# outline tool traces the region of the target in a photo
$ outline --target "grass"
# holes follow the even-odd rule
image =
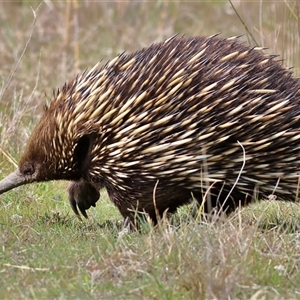
[[[9,299],[300,299],[300,250],[299,228],[300,210],[298,204],[275,201],[265,201],[253,204],[229,216],[210,223],[193,219],[190,213],[191,207],[183,207],[170,220],[164,220],[156,230],[145,224],[142,234],[134,233],[122,234],[121,216],[103,192],[96,208],[88,211],[89,219],[81,222],[72,214],[67,200],[64,182],[50,182],[21,187],[0,196],[0,299]],[[233,8],[229,1],[181,2],[154,1],[150,2],[95,2],[75,1],[18,1],[1,3],[0,24],[0,178],[14,169],[30,132],[41,114],[43,105],[51,100],[52,89],[62,85],[80,71],[92,66],[100,59],[104,61],[125,50],[132,51],[180,32],[189,36],[214,34],[221,31],[224,36],[245,34],[241,39],[250,44],[269,47],[269,52],[279,54],[285,58],[284,65],[288,67],[294,65],[295,76],[299,76],[299,8],[296,1],[283,1],[233,2]]]
[[[290,222],[285,215],[276,210],[277,205],[269,203],[268,211],[276,214],[277,219],[265,215],[250,207],[230,218],[213,223],[197,222],[187,215],[187,209],[182,208],[176,216],[178,226],[174,226],[169,222],[164,222],[158,229],[148,228],[148,232],[143,234],[133,233],[121,236],[118,222],[120,218],[107,199],[102,200],[101,210],[108,215],[100,217],[102,212],[92,211],[90,220],[83,223],[77,221],[65,205],[65,201],[58,200],[48,190],[45,204],[35,199],[24,201],[9,199],[1,213],[1,285],[0,298],[5,299],[19,298],[86,299],[90,298],[97,299],[171,299],[240,298],[247,299],[255,295],[270,299],[295,298],[300,294],[299,258],[299,233],[289,228],[282,228],[282,224]],[[265,228],[264,224],[277,220],[272,228]],[[41,191],[37,188],[34,194]]]

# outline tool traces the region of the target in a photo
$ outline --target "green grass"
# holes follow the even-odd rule
[[[74,216],[68,204],[64,182],[52,182],[24,186],[0,196],[0,299],[300,299],[300,238],[299,234],[300,214],[299,204],[274,201],[258,202],[227,217],[209,222],[192,219],[189,206],[181,208],[176,215],[163,221],[156,230],[144,223],[142,234],[134,232],[125,235],[122,229],[122,217],[103,192],[96,208],[88,211],[89,219],[81,222]],[[240,38],[249,44],[269,47],[268,53],[280,54],[285,58],[284,66],[294,66],[295,75],[299,76],[299,8],[296,1],[280,1],[234,2],[235,11],[228,1],[169,2],[165,1],[139,2],[97,2],[83,1],[47,1],[38,6],[41,1],[15,1],[1,3],[0,16],[0,175],[1,179],[14,169],[27,139],[41,114],[44,104],[51,100],[53,88],[60,87],[80,71],[92,66],[100,59],[106,60],[125,50],[130,52],[179,32],[188,36],[209,35],[222,32],[222,36],[245,35]],[[37,16],[35,20],[32,8]]]
[[[263,214],[265,204],[252,206],[225,219],[212,223],[199,222],[188,217],[186,208],[182,208],[176,216],[177,226],[173,226],[169,221],[163,222],[157,230],[149,227],[147,233],[141,234],[134,232],[120,236],[120,217],[105,196],[98,209],[90,212],[90,220],[80,223],[70,212],[68,208],[58,196],[47,190],[47,199],[23,198],[18,190],[13,197],[7,196],[0,212],[1,226],[1,288],[0,299],[24,298],[87,299],[125,299],[169,299],[240,298],[247,299],[254,295],[264,296],[268,299],[281,298],[295,298],[299,295],[300,277],[299,234],[296,230],[282,228],[282,224],[290,222],[282,210],[277,210],[278,206],[268,203],[268,215]],[[36,197],[42,198],[46,191],[42,185],[34,190]],[[300,211],[296,204],[288,210],[296,215],[292,221],[296,221]],[[30,195],[33,189],[29,188],[25,193]],[[273,224],[272,228],[265,228],[265,224]]]

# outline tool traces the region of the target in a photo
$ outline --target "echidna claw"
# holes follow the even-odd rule
[[[71,208],[79,220],[82,221],[82,219],[78,211],[76,202],[74,198],[70,196],[69,197],[69,201]]]

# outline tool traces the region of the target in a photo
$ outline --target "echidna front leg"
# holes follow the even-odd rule
[[[78,207],[82,215],[86,218],[88,218],[86,211],[88,209],[92,206],[95,207],[100,195],[99,191],[94,187],[84,180],[80,179],[79,181],[73,181],[69,182],[68,188],[67,188],[69,196],[69,202],[72,209],[79,219],[81,220],[81,217],[78,211]]]

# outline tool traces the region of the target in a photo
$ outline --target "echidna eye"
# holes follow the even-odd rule
[[[22,167],[20,171],[21,171],[22,174],[29,176],[33,175],[35,171],[35,168],[33,164],[31,163],[26,162]]]

